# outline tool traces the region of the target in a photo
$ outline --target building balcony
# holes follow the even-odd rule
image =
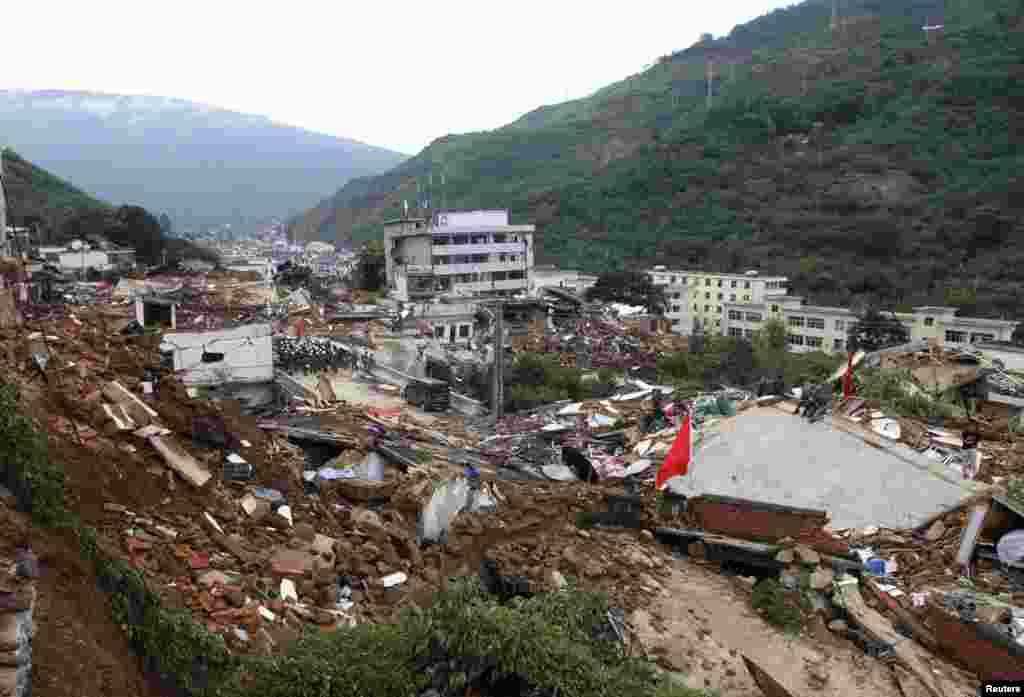
[[[481,293],[493,291],[520,290],[525,290],[527,286],[527,279],[520,279],[496,281],[486,281],[467,283],[455,283],[453,287],[457,290],[477,293]]]
[[[438,264],[434,266],[434,273],[439,276],[446,276],[462,274],[515,271],[518,270],[524,270],[524,264],[521,260],[516,262],[492,262],[457,264]]]
[[[523,254],[526,249],[524,242],[465,244],[439,244],[434,242],[432,246],[432,252],[435,256],[442,254],[451,256],[458,255],[489,254]]]

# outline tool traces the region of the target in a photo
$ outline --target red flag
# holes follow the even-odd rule
[[[849,399],[853,394],[853,379],[852,375],[853,371],[853,360],[854,354],[851,350],[849,354],[848,363],[848,367],[845,375],[843,393],[844,399]]]
[[[656,480],[656,488],[660,490],[666,485],[669,479],[687,474],[689,465],[692,459],[692,415],[688,412],[685,416],[679,432],[663,464],[659,469]]]

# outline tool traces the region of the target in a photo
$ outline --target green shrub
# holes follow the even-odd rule
[[[60,465],[51,461],[48,457],[45,438],[34,430],[32,422],[19,410],[17,389],[11,385],[3,383],[0,387],[0,469],[3,483],[15,494],[20,506],[30,514],[36,523],[46,526],[61,524],[67,522],[67,513],[64,506],[64,473]]]
[[[755,609],[762,610],[766,620],[790,633],[798,633],[803,625],[803,616],[800,609],[800,600],[796,594],[787,592],[776,579],[764,579],[754,586],[752,596],[752,604]]]

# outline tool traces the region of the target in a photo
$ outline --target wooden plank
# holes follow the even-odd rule
[[[148,440],[161,455],[170,467],[192,485],[199,488],[206,484],[212,475],[206,470],[193,458],[178,447],[173,441],[165,440],[160,436],[149,436]]]
[[[889,621],[866,604],[857,586],[850,584],[840,585],[838,590],[849,617],[873,639],[892,646],[897,660],[914,676],[920,681],[931,697],[956,697],[973,694],[972,687],[965,685],[951,685],[932,671],[928,661],[933,657],[921,646],[897,633]]]

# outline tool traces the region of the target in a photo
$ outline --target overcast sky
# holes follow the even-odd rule
[[[407,2],[304,0],[261,2],[226,0],[178,0],[158,3],[133,0],[60,1],[56,2],[3,2],[0,73],[0,88],[71,89],[177,97],[270,117],[278,121],[414,154],[440,135],[496,128],[541,105],[582,97],[609,83],[637,72],[660,56],[692,45],[703,31],[720,37],[737,24],[793,2],[777,0],[638,0],[610,3],[576,0],[522,0],[512,3],[474,0],[444,0]]]

